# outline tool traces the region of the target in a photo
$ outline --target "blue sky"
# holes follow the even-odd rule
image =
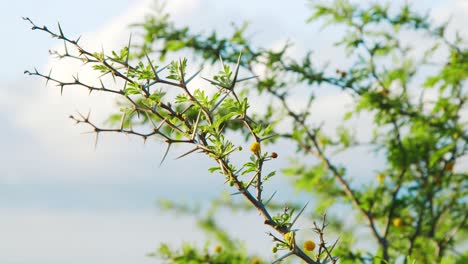
[[[157,142],[142,143],[139,139],[116,135],[104,135],[95,151],[93,136],[80,134],[87,128],[77,127],[66,117],[77,110],[85,112],[92,108],[96,120],[103,120],[114,106],[114,99],[97,96],[88,97],[86,93],[71,91],[60,97],[58,90],[51,86],[45,88],[43,81],[23,75],[23,71],[35,67],[44,70],[54,67],[54,72],[60,76],[68,76],[76,70],[83,71],[79,66],[56,64],[48,56],[48,49],[60,47],[58,43],[44,34],[30,31],[30,26],[20,18],[26,15],[40,25],[45,24],[52,28],[59,20],[66,34],[74,36],[83,35],[83,42],[90,47],[112,49],[125,44],[129,35],[128,24],[140,20],[150,9],[151,1],[50,1],[9,1],[0,12],[0,32],[3,37],[0,46],[4,63],[0,64],[0,157],[2,168],[0,175],[0,262],[8,264],[101,263],[157,263],[143,256],[162,241],[179,244],[181,240],[202,241],[199,233],[193,230],[193,221],[162,214],[155,206],[156,198],[169,198],[181,201],[203,201],[216,196],[226,189],[221,178],[206,172],[206,168],[214,165],[207,158],[190,156],[184,160],[174,161],[175,153],[160,168],[159,163],[164,146]],[[286,4],[282,1],[259,1],[173,0],[167,6],[178,25],[191,25],[196,31],[227,30],[232,21],[249,21],[254,41],[275,48],[288,39],[296,43],[292,55],[301,55],[308,49],[317,50],[317,60],[340,60],[339,54],[332,53],[330,47],[331,33],[303,23],[309,15],[305,0]],[[460,26],[467,24],[468,0],[452,1],[413,1],[420,10],[431,9],[434,19],[442,20],[452,14],[454,28],[465,29]],[[333,94],[326,94],[316,108],[333,125],[339,121],[340,113],[335,110],[337,104],[345,104],[348,100]],[[263,236],[265,229],[260,225],[252,225],[246,230],[231,230],[241,238],[249,239],[259,252],[269,247],[268,237]],[[370,172],[363,162],[352,157],[343,157],[343,161],[353,163],[352,173],[369,178]],[[287,181],[277,178],[273,184],[284,192],[277,197],[284,198],[293,193],[291,189],[280,187]],[[229,221],[246,221],[257,216],[231,215],[223,214]],[[281,167],[288,163],[284,157],[274,166]],[[259,233],[252,241],[249,232]]]

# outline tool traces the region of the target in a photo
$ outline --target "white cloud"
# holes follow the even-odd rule
[[[30,96],[18,96],[13,100],[9,99],[10,107],[14,107],[17,114],[15,118],[17,125],[34,131],[35,136],[46,148],[54,150],[55,155],[70,159],[76,159],[89,162],[95,159],[106,159],[120,154],[116,147],[120,150],[124,144],[114,144],[122,139],[109,136],[111,143],[107,147],[106,155],[93,155],[93,148],[94,135],[83,136],[79,133],[90,131],[90,127],[82,126],[76,127],[72,121],[67,118],[70,114],[76,115],[77,111],[86,114],[92,109],[91,119],[99,124],[108,117],[109,113],[117,111],[115,105],[116,97],[105,94],[94,93],[88,96],[88,91],[80,87],[73,86],[65,87],[63,96],[60,95],[59,88],[54,86],[50,81],[49,86]],[[117,16],[108,23],[94,32],[82,33],[82,38],[80,42],[87,49],[93,51],[100,51],[102,47],[106,53],[118,49],[127,44],[130,33],[128,25],[141,21],[145,14],[150,13],[152,1],[139,1],[132,8]],[[61,80],[71,80],[78,73],[81,82],[100,86],[97,75],[89,66],[84,66],[79,62],[68,60],[61,61],[51,60],[42,68],[42,72],[46,74],[52,69],[52,77]],[[167,7],[168,11],[172,12],[176,18],[185,14],[197,6],[198,1],[191,1],[187,3],[183,1],[171,1]],[[111,79],[107,77],[106,85],[120,89],[123,85],[119,83],[113,85]],[[52,50],[63,50],[63,44],[59,43]],[[12,100],[17,105],[11,106]],[[69,50],[73,49],[68,44]],[[65,33],[67,28],[63,28]]]
[[[3,150],[0,157],[7,165],[0,177],[1,184],[19,184],[48,182],[61,183],[96,183],[101,184],[135,182],[177,184],[181,182],[189,184],[197,180],[193,177],[187,178],[187,171],[178,169],[177,173],[170,160],[181,148],[172,148],[167,161],[162,167],[158,167],[165,145],[149,140],[145,146],[141,139],[129,136],[110,134],[100,135],[98,149],[94,148],[95,134],[81,134],[90,131],[89,127],[82,125],[77,126],[67,117],[71,114],[76,115],[77,110],[85,114],[92,110],[91,119],[99,124],[107,118],[108,114],[118,110],[115,105],[115,97],[94,93],[89,96],[87,91],[78,87],[66,87],[63,96],[60,96],[60,89],[50,82],[48,87],[44,87],[44,80],[37,78],[25,76],[23,80],[5,85],[0,90],[0,105],[3,137],[1,142]],[[151,13],[153,1],[143,0],[134,2],[132,8],[123,12],[104,25],[97,27],[96,31],[82,33],[81,43],[90,50],[100,50],[102,46],[106,52],[120,48],[127,44],[130,33],[129,24],[142,21],[145,14]],[[81,81],[88,83],[97,83],[96,73],[77,62],[50,60],[43,66],[38,68],[46,75],[52,67],[52,77],[62,80],[69,80],[78,72]],[[167,9],[175,19],[185,21],[191,12],[194,20],[193,10],[199,5],[199,1],[188,1],[178,0],[168,2]],[[204,173],[207,166],[205,161],[199,157],[192,168],[199,167]],[[54,49],[63,49],[62,42],[56,42]],[[62,29],[67,33],[66,21],[62,21]],[[174,177],[153,178],[156,175],[170,175]],[[54,25],[48,25],[50,29],[57,30]],[[78,36],[73,34],[69,37],[74,38]]]

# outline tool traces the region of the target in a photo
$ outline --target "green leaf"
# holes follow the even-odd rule
[[[430,168],[434,167],[435,163],[441,159],[444,155],[445,154],[450,151],[455,147],[456,143],[453,143],[439,149],[433,153],[430,159],[429,166]]]
[[[181,49],[185,47],[185,43],[183,41],[177,40],[171,40],[166,42],[166,49],[169,51],[176,51]]]

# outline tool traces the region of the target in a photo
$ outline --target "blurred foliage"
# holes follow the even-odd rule
[[[235,62],[237,53],[243,52],[241,64],[245,70],[259,76],[254,84],[249,85],[246,89],[270,96],[278,100],[266,106],[266,115],[254,115],[257,121],[274,126],[288,119],[293,125],[290,134],[281,135],[297,143],[298,152],[318,157],[318,163],[311,165],[306,156],[303,162],[295,160],[282,173],[292,176],[297,189],[313,194],[318,200],[317,211],[322,212],[333,204],[350,202],[362,213],[359,221],[367,221],[380,249],[376,255],[392,261],[402,255],[410,255],[424,263],[436,262],[449,253],[457,238],[465,241],[467,211],[466,200],[466,172],[454,171],[454,166],[460,158],[466,155],[467,141],[466,121],[461,117],[466,101],[466,80],[468,72],[468,50],[458,35],[452,43],[446,33],[447,24],[433,26],[429,16],[416,14],[408,3],[400,6],[378,3],[357,5],[347,1],[339,0],[330,2],[312,3],[312,14],[308,22],[321,23],[326,27],[340,25],[346,27],[342,39],[335,44],[345,49],[350,59],[354,61],[348,69],[338,69],[334,72],[318,68],[309,54],[299,61],[286,56],[290,43],[279,50],[251,46],[245,35],[247,24],[234,28],[232,37],[222,37],[216,32],[205,34],[192,33],[189,27],[177,28],[167,16],[149,17],[140,26],[145,27],[144,44],[139,48],[140,54],[154,52],[164,59],[173,49],[173,41],[177,37],[177,49],[188,49],[202,56],[206,63],[215,63],[219,56],[226,61]],[[322,130],[307,123],[310,107],[302,112],[293,112],[288,96],[303,83],[307,85],[334,86],[352,94],[355,101],[355,110],[345,114],[345,124],[337,128],[337,135],[325,135]],[[354,147],[366,144],[387,158],[386,168],[378,172],[382,184],[364,183],[352,189],[350,182],[353,176],[346,174],[346,165],[334,165],[331,154],[350,150]],[[371,113],[374,121],[374,138],[366,142],[359,142],[346,124],[347,120],[361,112]],[[344,262],[367,261],[369,252],[351,250],[353,238],[341,239],[338,254]],[[427,49],[404,41],[403,33],[416,34],[429,43]],[[315,101],[315,94],[309,90],[302,98],[309,98],[309,106]],[[394,218],[403,218],[403,226],[397,228],[391,224]],[[254,71],[261,64],[265,69],[261,75]]]

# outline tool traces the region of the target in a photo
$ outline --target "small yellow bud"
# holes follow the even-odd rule
[[[451,161],[447,163],[446,164],[444,168],[444,170],[449,172],[452,171],[454,166],[454,162],[452,161]]]
[[[252,257],[251,264],[260,264],[261,262],[261,261],[258,257],[254,257],[253,259]]]
[[[214,247],[214,251],[217,253],[220,253],[222,250],[222,246],[221,245],[217,245]]]
[[[250,149],[253,153],[258,154],[260,151],[260,143],[256,141],[254,142],[250,145]]]
[[[275,253],[277,252],[278,248],[276,246],[272,248],[272,252]]]
[[[312,241],[312,240],[308,240],[304,242],[303,247],[305,251],[312,251],[314,250],[316,246],[315,242]]]
[[[328,142],[328,139],[324,137],[320,137],[319,139],[319,143],[321,146],[325,146]]]
[[[401,218],[397,218],[393,219],[393,225],[398,228],[402,226],[403,226],[403,222]]]
[[[383,174],[378,174],[377,177],[377,181],[380,185],[381,184],[385,181],[385,175]]]
[[[389,95],[389,91],[386,89],[384,89],[379,92],[381,96],[386,97]]]
[[[285,234],[284,235],[285,240],[287,243],[291,243],[293,238],[294,233],[293,232],[289,232]]]

